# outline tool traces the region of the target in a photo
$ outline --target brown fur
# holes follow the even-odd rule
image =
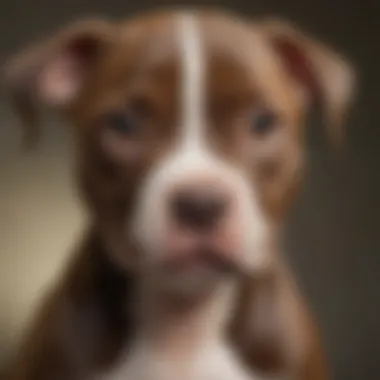
[[[123,309],[130,299],[134,281],[132,269],[139,254],[124,231],[124,223],[132,209],[140,183],[151,164],[167,149],[174,132],[178,79],[170,13],[144,17],[128,23],[84,22],[66,31],[10,64],[8,78],[14,98],[34,127],[35,115],[31,101],[52,106],[42,94],[33,99],[33,94],[40,89],[37,77],[60,54],[74,54],[82,66],[83,84],[74,102],[56,106],[74,125],[77,145],[77,177],[82,196],[91,216],[92,224],[72,263],[56,288],[48,297],[14,366],[9,380],[82,379],[90,373],[111,365],[121,348],[133,332],[132,311]],[[259,187],[262,202],[269,217],[279,227],[298,186],[303,166],[302,124],[309,100],[319,101],[329,123],[337,130],[344,116],[352,85],[350,69],[342,59],[286,24],[279,22],[249,24],[226,15],[206,14],[201,15],[210,62],[208,90],[209,136],[218,152],[245,167],[252,167],[251,178]],[[272,371],[290,368],[299,380],[325,380],[329,378],[315,326],[293,280],[280,256],[273,254],[274,268],[268,273],[243,285],[235,319],[231,328],[231,342],[252,367]],[[120,141],[103,129],[102,116],[110,110],[137,107],[143,107],[146,130],[133,141],[134,157],[128,153],[131,142]],[[264,103],[276,111],[283,128],[277,132],[280,143],[248,142],[247,129],[249,118],[247,104],[259,105]],[[265,336],[256,334],[254,317],[257,297],[262,291],[267,295],[270,309],[278,317]],[[148,128],[153,119],[156,129]],[[220,30],[226,34],[220,39]]]

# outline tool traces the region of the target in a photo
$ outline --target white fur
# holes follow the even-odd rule
[[[208,345],[199,350],[195,356],[184,360],[178,360],[168,357],[159,358],[157,354],[151,350],[149,346],[142,343],[131,352],[128,352],[129,360],[121,362],[120,366],[115,368],[113,372],[100,379],[103,380],[175,380],[179,379],[186,380],[256,380],[257,376],[249,375],[243,368],[233,354],[226,345]]]
[[[179,142],[186,151],[202,146],[204,138],[203,134],[204,120],[204,101],[203,96],[205,91],[204,90],[205,59],[201,43],[201,37],[196,22],[192,16],[188,15],[184,15],[179,21],[179,43],[181,56],[182,74],[182,121],[182,134],[179,139]]]
[[[255,380],[259,378],[249,373],[228,346],[224,339],[225,326],[228,322],[233,311],[231,300],[235,297],[235,287],[234,283],[228,283],[217,291],[209,302],[205,304],[199,312],[190,313],[190,318],[183,314],[160,318],[159,312],[153,310],[142,318],[142,322],[136,330],[136,340],[130,344],[130,350],[125,350],[115,367],[108,373],[97,378],[94,380],[178,380]],[[140,313],[144,311],[145,307],[141,307]],[[155,326],[152,331],[152,324]]]
[[[142,186],[137,205],[134,231],[138,241],[146,252],[151,255],[157,255],[164,254],[165,246],[165,235],[168,222],[165,201],[172,188],[185,182],[198,181],[204,179],[217,181],[230,192],[235,200],[236,213],[240,227],[239,232],[239,252],[236,253],[247,267],[253,269],[262,267],[266,259],[266,253],[264,248],[267,231],[267,225],[258,203],[256,192],[242,170],[215,155],[207,143],[205,133],[206,122],[204,116],[204,106],[206,57],[202,44],[201,31],[195,18],[190,15],[184,15],[178,19],[178,40],[180,49],[182,69],[182,117],[176,144],[172,151],[151,169],[146,178],[145,182]]]

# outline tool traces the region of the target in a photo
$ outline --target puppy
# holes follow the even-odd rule
[[[250,22],[222,12],[196,10],[155,13],[116,23],[99,20],[84,20],[22,53],[8,64],[7,79],[12,98],[28,128],[27,139],[32,143],[37,134],[37,108],[43,106],[56,110],[72,125],[76,146],[76,177],[90,221],[83,241],[64,275],[45,302],[12,368],[10,379],[128,379],[195,378],[244,379],[259,369],[268,374],[279,374],[302,380],[327,380],[328,373],[316,330],[294,282],[277,250],[279,232],[287,209],[299,185],[303,168],[303,123],[306,112],[313,103],[320,105],[332,136],[337,139],[353,92],[353,73],[346,60],[282,21]]]

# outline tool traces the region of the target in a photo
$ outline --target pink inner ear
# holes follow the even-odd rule
[[[98,45],[95,39],[88,37],[84,37],[76,39],[60,53],[51,59],[45,66],[40,74],[38,85],[38,91],[44,102],[51,106],[64,106],[73,101],[82,87],[87,71],[94,60],[98,50]]]
[[[277,37],[274,41],[275,47],[283,59],[286,68],[290,73],[306,90],[312,102],[320,102],[322,92],[319,84],[317,76],[307,56],[297,44],[285,37]]]
[[[46,65],[40,75],[39,88],[39,92],[45,103],[46,103],[52,106],[64,106],[74,99],[80,89],[82,80],[82,69],[79,61],[70,55],[61,55],[63,56],[57,57]]]

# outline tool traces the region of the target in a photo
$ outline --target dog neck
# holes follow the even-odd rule
[[[186,357],[209,345],[219,344],[223,341],[226,328],[232,310],[235,285],[232,281],[227,281],[202,297],[195,299],[176,299],[158,294],[152,287],[142,286],[138,295],[138,316],[137,339],[141,340],[155,352],[159,352],[170,357],[182,356]]]

